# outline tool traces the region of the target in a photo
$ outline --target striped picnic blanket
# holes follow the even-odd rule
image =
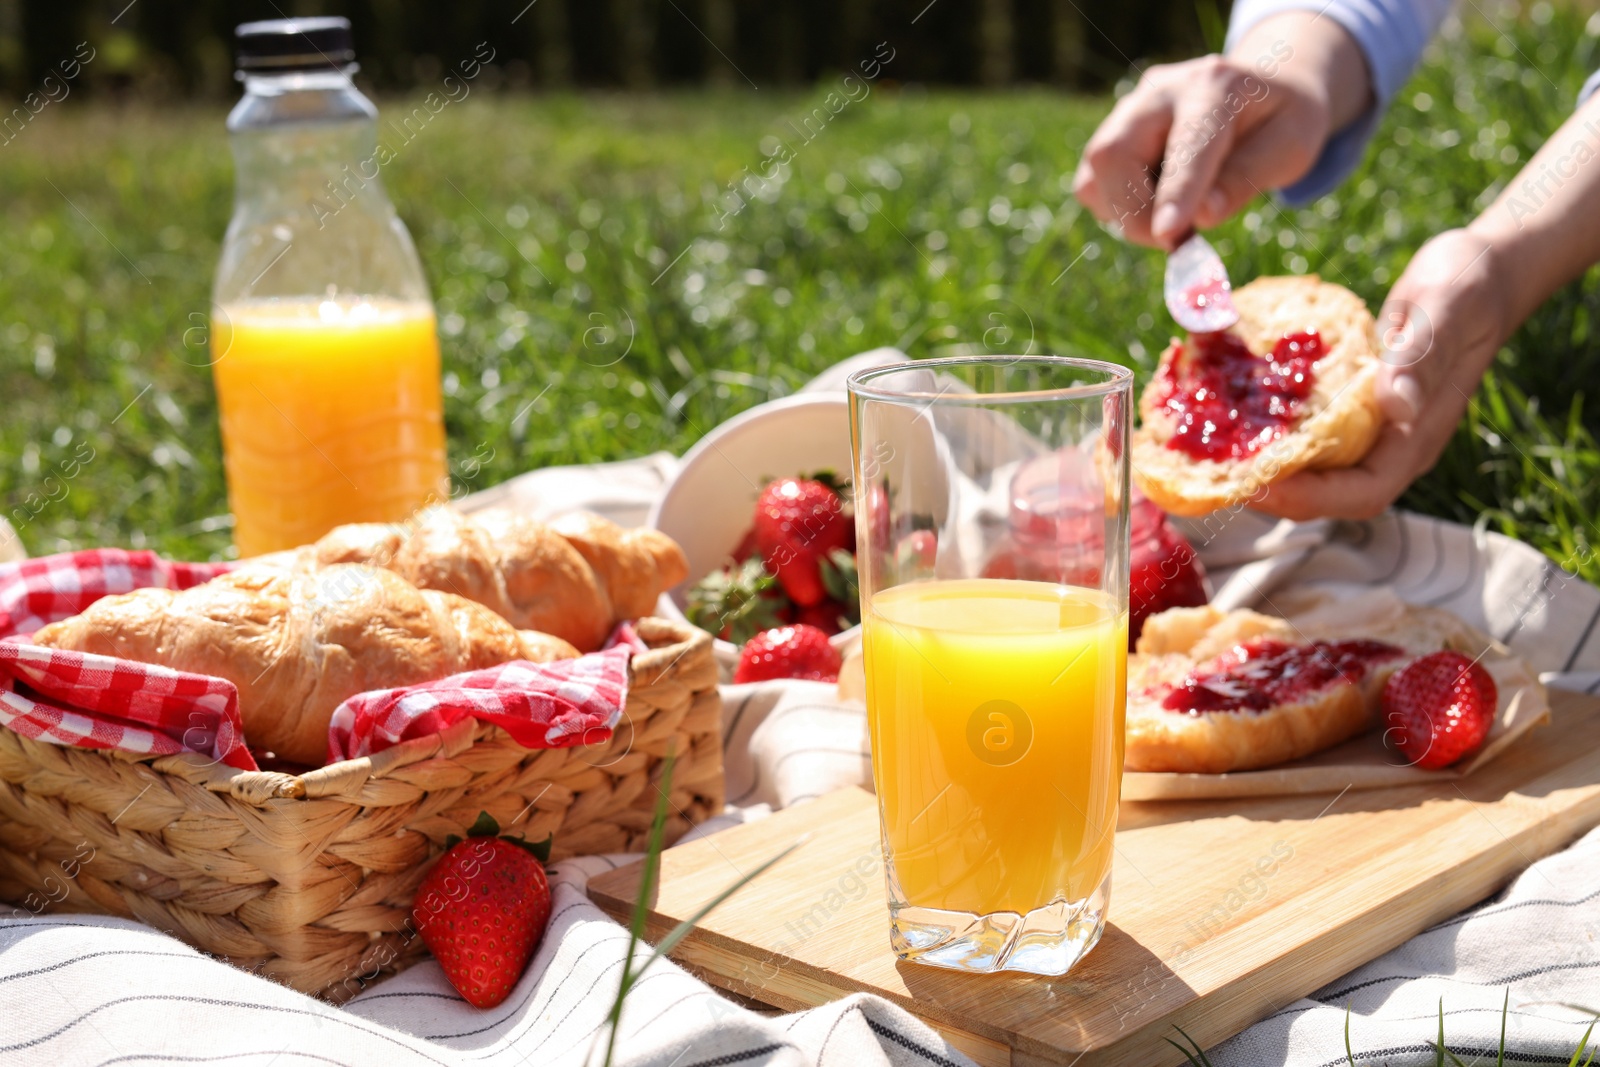
[[[464,1067],[591,1064],[624,959],[627,934],[583,897],[584,879],[630,859],[619,856],[567,861],[556,868],[553,924],[527,974],[503,1006],[482,1012],[460,1001],[431,960],[384,982],[341,1008],[329,1007],[215,961],[138,924],[78,916],[0,917],[0,1064],[428,1064]],[[1465,1062],[1495,1052],[1506,990],[1508,1062],[1564,1064],[1600,1003],[1600,835],[1598,830],[1567,850],[1531,866],[1499,899],[1437,927],[1309,997],[1282,1004],[1268,1018],[1208,1054],[1216,1065],[1342,1065],[1347,1013],[1356,1063],[1431,1064],[1441,1002],[1449,1048]],[[1400,512],[1362,523],[1283,523],[1242,512],[1188,525],[1225,606],[1263,606],[1289,586],[1389,587],[1408,600],[1445,606],[1505,641],[1557,686],[1600,690],[1600,591],[1572,577],[1536,550],[1498,535]],[[622,1019],[619,1064],[706,1067],[725,1064],[950,1065],[970,1062],[924,1024],[884,1001],[860,994],[807,1012],[775,1016],[735,1004],[668,962],[638,984]],[[701,835],[870,777],[864,715],[838,703],[829,684],[784,682],[724,688],[729,815],[695,831]],[[625,463],[539,471],[486,492],[484,502],[506,503],[540,515],[586,506],[625,523],[640,523],[676,463],[660,454]],[[860,361],[892,357],[882,350],[850,361],[817,384],[835,388]],[[1164,872],[1179,894],[1184,871]]]

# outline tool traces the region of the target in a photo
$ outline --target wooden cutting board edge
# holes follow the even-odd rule
[[[1207,1048],[1231,1036],[1243,1027],[1220,1018],[1259,1020],[1491,895],[1535,859],[1557,850],[1600,821],[1600,790],[1584,790],[1576,759],[1556,767],[1504,797],[1501,804],[1520,793],[1538,796],[1513,799],[1511,811],[1527,814],[1515,827],[1490,823],[1500,840],[1460,864],[1441,863],[1438,873],[1388,898],[1378,912],[1385,931],[1374,936],[1372,914],[1354,914],[1337,928],[1296,944],[1267,964],[1211,990],[1204,998],[1137,1028],[1108,1044],[1066,1060],[1062,1051],[1015,1032],[975,1033],[934,1006],[893,995],[888,998],[922,1018],[980,1064],[1079,1064],[1083,1067],[1112,1067],[1123,1064],[1181,1064],[1184,1058],[1166,1041],[1179,1025]],[[838,999],[842,990],[880,991],[839,974],[821,976],[801,960],[785,961],[785,981],[791,992],[798,986],[815,997],[789,996],[763,983],[739,941],[699,928],[681,942],[674,958],[710,983],[782,1010],[801,1010]],[[591,882],[590,896],[605,910],[624,919],[631,910],[638,864]],[[1470,825],[1481,840],[1481,821],[1490,819],[1463,790],[1462,797],[1470,806],[1447,825],[1463,832]],[[1356,882],[1324,893],[1346,897],[1368,886],[1381,898],[1384,872],[1375,867]],[[674,922],[652,911],[647,926],[648,935],[659,940]],[[1357,924],[1365,924],[1361,938],[1341,936]],[[1250,925],[1273,922],[1270,911]],[[826,806],[837,794],[810,803]],[[1316,906],[1318,893],[1300,902]]]
[[[1214,1020],[1227,1015],[1219,1008],[1254,1001],[1256,1008],[1239,1007],[1237,1017],[1248,1017],[1245,1028],[1395,948],[1419,934],[1492,896],[1532,862],[1559,850],[1600,822],[1600,791],[1567,806],[1553,819],[1531,822],[1470,862],[1441,871],[1430,883],[1419,884],[1385,902],[1377,913],[1386,929],[1380,936],[1371,932],[1372,915],[1353,917],[1336,930],[1319,935],[1320,946],[1298,946],[1263,967],[1210,993],[1206,1000],[1193,1003],[1102,1049],[1088,1051],[1078,1062],[1084,1067],[1186,1062],[1163,1038],[1177,1036],[1174,1027],[1181,1027],[1207,1049],[1232,1036],[1245,1027],[1214,1025]],[[1060,1058],[1030,1057],[1013,1063],[1061,1064]],[[1358,924],[1367,924],[1361,940],[1340,935]],[[1555,772],[1529,784],[1534,786],[1561,775]],[[1383,873],[1374,870],[1368,879],[1380,883]]]
[[[1600,821],[1600,793],[1565,807],[1559,821],[1532,822],[1468,864],[1442,870],[1435,880],[1448,884],[1448,891],[1433,892],[1431,883],[1423,883],[1387,901],[1380,913],[1387,931],[1378,937],[1368,928],[1361,939],[1341,936],[1344,929],[1372,922],[1372,915],[1354,915],[1337,930],[1316,936],[1317,945],[1298,944],[1272,962],[1209,993],[1205,999],[1142,1026],[1107,1046],[1085,1051],[1073,1059],[1022,1034],[983,1034],[962,1027],[936,1007],[893,996],[888,998],[927,1022],[982,1067],[1057,1067],[1064,1063],[1095,1067],[1184,1064],[1184,1058],[1167,1042],[1180,1026],[1206,1049],[1240,1032],[1234,1023],[1216,1024],[1222,1018],[1260,1020],[1493,894],[1525,866],[1529,855],[1543,856],[1560,848]],[[814,967],[794,959],[785,963],[787,989],[802,985],[816,991],[813,998],[790,997],[761,982],[735,940],[698,928],[681,942],[673,958],[708,983],[785,1011],[803,1010],[839,999],[840,989],[880,992],[840,974],[820,981]],[[625,920],[632,906],[620,895],[594,893],[595,899],[607,912]],[[657,941],[676,924],[651,910],[646,935]],[[1538,786],[1561,777],[1557,771],[1529,784]],[[1381,885],[1383,873],[1375,869],[1364,880]],[[1250,924],[1270,923],[1274,916],[1270,912]]]
[[[734,977],[734,971],[749,971],[748,960],[738,953],[728,951],[721,942],[727,940],[715,934],[705,935],[698,930],[681,941],[672,955],[673,961],[703,981],[744,998],[786,1012],[807,1010],[840,999],[839,985],[856,985],[860,991],[876,993],[873,989],[837,976],[832,984],[816,982],[809,973],[800,975],[805,984],[815,987],[816,998],[804,999],[785,995],[778,990]],[[930,1018],[926,1012],[915,1012],[920,1018],[981,1067],[1008,1067],[1016,1062],[1011,1048],[1006,1042],[977,1034],[946,1021]],[[646,939],[654,942],[665,936],[675,924],[668,922],[652,911],[647,919]],[[630,909],[613,908],[621,900],[596,896],[596,902],[612,916],[626,922]],[[795,984],[794,971],[799,965],[789,964],[791,988]]]

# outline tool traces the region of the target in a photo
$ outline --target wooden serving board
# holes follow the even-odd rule
[[[1204,1046],[1212,1045],[1493,893],[1531,862],[1564,846],[1600,820],[1600,700],[1554,692],[1552,724],[1535,730],[1470,778],[1399,788],[1327,795],[1123,804],[1119,823],[1109,924],[1100,945],[1068,976],[970,975],[897,961],[890,950],[875,800],[860,789],[842,791],[667,852],[648,930],[655,940],[751,868],[803,837],[799,849],[712,913],[674,952],[674,957],[719,987],[786,1011],[814,1006],[861,990],[881,995],[929,1021],[980,1064],[1160,1065],[1183,1062],[1166,1041],[1179,1025]],[[618,918],[630,914],[641,872],[638,863],[590,881],[589,895]]]

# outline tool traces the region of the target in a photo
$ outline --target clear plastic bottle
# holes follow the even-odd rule
[[[339,17],[249,23],[237,27],[238,65],[246,92],[227,120],[236,171],[236,201],[214,282],[211,345],[236,546],[241,557],[307,544],[342,522],[403,520],[414,510],[448,493],[435,313],[413,243],[381,186],[375,106],[353,86],[354,58],[348,21]]]

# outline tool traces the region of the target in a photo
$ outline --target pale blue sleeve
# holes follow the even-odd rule
[[[1590,75],[1582,87],[1578,97],[1578,103],[1581,104],[1587,101],[1600,85],[1600,71],[1597,71]]]
[[[1311,171],[1295,183],[1278,191],[1281,198],[1291,204],[1305,203],[1334,189],[1356,168],[1390,101],[1413,73],[1429,41],[1449,11],[1452,0],[1236,0],[1231,17],[1226,43],[1231,47],[1243,33],[1266,17],[1289,11],[1309,10],[1331,19],[1350,34],[1364,54],[1372,77],[1375,103],[1370,110],[1331,137]]]

